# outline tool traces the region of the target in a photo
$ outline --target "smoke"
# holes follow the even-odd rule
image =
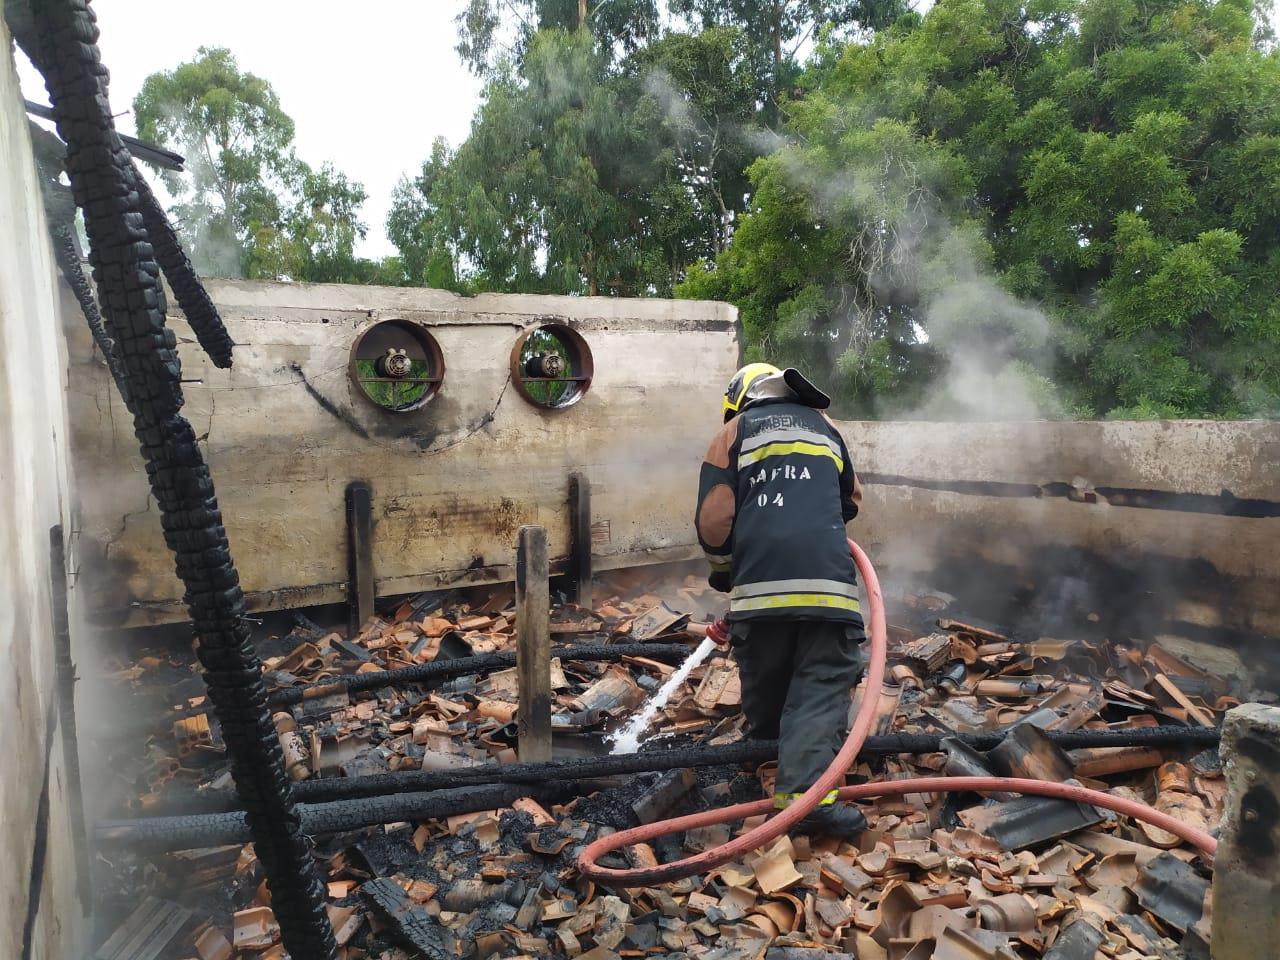
[[[795,296],[779,313],[766,349],[780,356],[825,360],[837,381],[867,382],[875,414],[882,419],[928,421],[869,429],[847,424],[848,439],[870,459],[856,465],[865,474],[908,479],[868,484],[866,513],[849,527],[882,566],[883,584],[896,596],[947,593],[946,614],[983,619],[1021,637],[1151,638],[1201,656],[1225,641],[1250,651],[1258,647],[1254,617],[1238,580],[1205,562],[1213,527],[1183,514],[1130,510],[1094,496],[1093,489],[1128,477],[1126,461],[1149,447],[1148,471],[1159,460],[1160,438],[1140,428],[1120,445],[1087,426],[1027,422],[1070,419],[1074,413],[1052,382],[1060,358],[1055,324],[1040,304],[1015,296],[1000,277],[972,178],[946,146],[921,140],[909,126],[854,102],[821,105],[831,125],[807,140],[745,125],[730,134],[768,161],[771,176],[807,200],[809,222],[842,238],[837,261],[813,270],[826,284]],[[709,124],[666,74],[654,71],[645,82],[673,130],[695,136]],[[894,368],[881,351],[894,321],[912,353],[929,361],[893,380]],[[897,615],[919,614],[921,630],[932,628],[940,610],[901,606]],[[1162,486],[1181,482],[1174,470]]]
[[[941,421],[951,420],[1004,421],[1062,418],[1064,410],[1047,375],[1052,359],[1049,320],[1041,310],[1008,294],[992,278],[975,272],[972,278],[950,282],[931,298],[926,313],[926,330],[931,342],[939,343],[946,366],[913,408],[896,411],[901,418]]]
[[[827,290],[802,292],[781,308],[773,335],[782,352],[807,357],[826,355],[826,366],[840,379],[859,384],[880,418],[954,421],[1060,419],[1069,413],[1050,380],[1055,362],[1052,323],[1038,305],[1020,299],[1001,286],[991,265],[994,254],[975,213],[977,202],[969,176],[946,147],[918,138],[907,124],[881,116],[864,102],[840,102],[829,111],[835,135],[812,142],[747,122],[738,123],[701,115],[692,99],[666,71],[655,67],[644,76],[644,89],[656,101],[677,141],[694,156],[706,152],[708,140],[754,156],[768,156],[789,186],[807,197],[816,227],[848,238],[839,263],[831,263]],[[885,328],[910,315],[907,329],[892,333],[917,357],[915,369],[895,371],[883,354],[891,338]]]
[[[1119,434],[1093,430],[1090,425],[1009,423],[1070,417],[1051,379],[1057,357],[1052,321],[1038,305],[1014,296],[996,279],[988,245],[963,208],[923,178],[884,176],[885,165],[855,164],[824,180],[813,166],[788,162],[789,183],[805,192],[820,216],[859,237],[849,222],[867,223],[861,262],[869,265],[862,309],[852,304],[842,326],[856,332],[878,308],[918,310],[920,343],[934,353],[939,365],[920,395],[877,409],[886,418],[942,422],[975,421],[971,426],[894,425],[882,430],[862,470],[920,480],[924,489],[896,483],[870,487],[867,515],[887,585],[898,594],[931,593],[939,588],[954,598],[947,615],[975,616],[1021,636],[1154,638],[1217,664],[1213,646],[1224,643],[1250,652],[1263,646],[1241,580],[1213,566],[1229,558],[1216,523],[1188,514],[1126,508],[1123,499],[1108,500],[1093,488],[1131,483],[1137,461],[1145,484],[1176,491],[1185,482],[1171,452],[1165,462],[1161,447],[1173,431],[1118,425]],[[836,359],[847,365],[859,359],[856,344]],[[1202,471],[1199,482],[1209,489],[1228,489],[1232,481],[1208,482]],[[867,529],[866,520],[849,528],[856,539]]]
[[[712,138],[755,156],[771,156],[790,186],[807,196],[817,223],[850,236],[846,258],[856,271],[852,282],[834,279],[823,304],[810,306],[797,297],[775,331],[780,344],[807,355],[818,345],[835,374],[865,381],[874,377],[876,341],[884,339],[884,315],[905,309],[912,312],[911,348],[928,356],[933,368],[926,377],[918,371],[919,389],[871,391],[875,411],[881,418],[956,421],[1061,419],[1070,414],[1051,381],[1055,360],[1051,322],[1039,306],[1016,297],[1001,286],[990,266],[993,251],[971,213],[975,197],[948,189],[955,170],[933,154],[939,149],[916,139],[905,125],[879,117],[863,104],[841,103],[839,116],[855,126],[860,143],[842,163],[832,167],[831,151],[764,127],[704,116],[666,70],[655,66],[643,76],[643,89],[654,99],[681,148],[696,156]],[[825,312],[835,333],[824,344],[812,321]]]
[[[663,111],[668,126],[679,136],[702,132],[708,125],[706,120],[697,114],[689,102],[685,93],[673,80],[669,72],[661,67],[653,67],[647,71],[643,79],[643,88],[646,93],[653,97]]]
[[[196,219],[194,232],[186,232],[189,255],[198,274],[207,277],[243,278],[244,246],[234,232],[227,228],[224,214],[212,210]]]
[[[810,273],[827,279],[781,308],[768,351],[811,360],[818,376],[825,360],[834,390],[853,382],[879,419],[975,423],[975,427],[931,428],[925,423],[891,428],[893,440],[874,441],[868,453],[883,460],[857,464],[860,471],[943,481],[1037,484],[1086,479],[1098,465],[1081,461],[1065,477],[1051,473],[1063,464],[1057,426],[1017,426],[1015,422],[1066,419],[1072,413],[1052,381],[1058,358],[1054,324],[1041,305],[1016,296],[1001,281],[971,175],[945,146],[919,138],[909,124],[879,115],[864,102],[805,105],[828,118],[829,128],[806,138],[742,127],[734,134],[769,159],[770,176],[805,198],[815,228],[840,238],[835,261]],[[929,593],[939,587],[953,595],[952,613],[978,615],[1031,636],[1115,630],[1124,635],[1151,636],[1169,613],[1168,589],[1152,587],[1187,577],[1154,576],[1151,563],[1131,550],[1132,569],[1103,564],[1095,551],[1072,544],[1093,540],[1061,529],[1068,511],[1094,508],[1031,496],[996,500],[901,486],[871,485],[866,518],[849,526],[884,566],[884,584],[896,594]],[[688,125],[687,104],[655,83],[673,125]],[[896,341],[911,358],[901,362],[885,344]]]
[[[832,342],[832,367],[845,375],[883,383],[887,362],[875,350],[886,350],[891,335],[933,363],[933,370],[912,370],[920,389],[871,391],[874,408],[881,418],[943,420],[1019,420],[1061,418],[1066,414],[1050,380],[1054,359],[1051,322],[1038,305],[1017,298],[1001,286],[991,265],[994,252],[972,212],[976,198],[957,188],[966,182],[950,157],[939,146],[919,140],[906,125],[847,107],[841,115],[856,117],[859,127],[842,162],[833,164],[834,149],[791,143],[773,155],[790,186],[806,195],[817,223],[846,237],[844,257],[852,275],[828,292],[830,326],[841,332]]]
[[[234,211],[228,211],[217,186],[224,181],[212,160],[209,144],[198,139],[191,131],[191,119],[180,105],[168,103],[158,105],[162,115],[157,125],[160,130],[172,131],[185,160],[182,172],[164,171],[152,186],[168,213],[199,276],[242,278],[244,247],[234,228]]]

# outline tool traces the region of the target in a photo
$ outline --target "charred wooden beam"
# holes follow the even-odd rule
[[[258,860],[262,863],[286,949],[295,957],[336,958],[336,944],[324,911],[325,897],[305,835],[301,834],[279,747],[267,708],[261,662],[250,641],[243,595],[209,471],[192,425],[182,414],[181,365],[174,332],[166,327],[156,252],[141,227],[147,217],[140,200],[138,172],[115,131],[108,96],[108,73],[101,61],[96,22],[85,0],[51,0],[31,5],[31,60],[43,74],[59,136],[67,144],[66,171],[77,206],[82,210],[105,328],[118,345],[129,389],[126,399],[167,544],[185,588],[184,598],[198,642],[196,647],[210,699],[221,724],[237,791],[246,809]],[[214,325],[202,330],[197,316],[188,318],[215,366],[231,366],[230,341],[216,313],[204,319]]]
[[[269,694],[268,703],[274,709],[342,693],[352,693],[414,683],[426,683],[509,668],[516,665],[517,655],[513,650],[461,658],[438,660],[396,669],[337,676],[315,684],[279,689]],[[691,648],[685,644],[654,644],[572,645],[551,648],[550,656],[563,662],[587,661],[618,662],[634,657],[642,657],[677,664],[688,657]],[[207,705],[166,714],[159,719],[165,726],[176,720],[207,712]]]
[[[525,785],[475,785],[424,793],[408,793],[297,805],[301,831],[308,836],[337,833],[406,820],[421,821],[510,806],[514,801],[531,794],[549,801],[587,791],[587,787],[576,781],[566,781],[535,789]],[[243,811],[225,813],[98,822],[94,836],[99,844],[170,850],[201,848],[249,842],[252,837]]]
[[[688,768],[670,769],[644,794],[632,804],[632,808],[640,824],[652,823],[662,818],[696,785],[696,777],[692,769]]]
[[[437,921],[422,907],[414,903],[396,881],[390,878],[377,878],[362,885],[359,892],[379,918],[388,924],[394,932],[395,939],[415,951],[417,955],[437,960],[453,960],[455,941],[452,932]]]
[[[408,793],[425,793],[464,786],[501,783],[534,785],[569,780],[583,781],[638,773],[737,764],[755,764],[777,758],[777,741],[747,741],[724,745],[702,745],[672,749],[651,749],[628,755],[573,759],[542,763],[487,763],[469,767],[435,771],[417,770],[353,777],[316,779],[299,782],[293,788],[296,800],[308,803]],[[1126,740],[1159,744],[1168,748],[1199,748],[1216,744],[1215,732],[1188,728],[1138,728],[1122,731],[1046,731],[1045,738],[1061,747],[1123,747]],[[865,757],[939,752],[942,734],[869,736],[861,755]],[[224,811],[232,801],[190,793],[182,795],[169,809],[181,809],[189,813]],[[1003,734],[973,735],[954,734],[949,736],[978,750],[997,746]]]
[[[365,481],[354,481],[346,487],[345,496],[348,542],[348,600],[350,635],[354,637],[369,618],[374,615],[375,587],[372,541],[373,533],[372,510],[372,490]]]
[[[571,554],[569,568],[570,576],[574,585],[574,596],[578,605],[591,610],[593,603],[593,568],[592,551],[593,547],[591,493],[589,479],[579,471],[570,475],[569,486],[569,505]]]
[[[552,738],[551,707],[549,564],[546,530],[542,526],[528,525],[520,528],[518,535],[515,588],[516,613],[518,698],[518,755],[521,762],[545,762],[551,759]]]

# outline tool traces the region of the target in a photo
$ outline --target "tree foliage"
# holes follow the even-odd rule
[[[671,11],[702,28],[729,27],[741,32],[747,62],[757,96],[770,123],[776,121],[781,100],[798,80],[802,70],[801,51],[824,31],[829,38],[846,32],[885,28],[905,11],[905,4],[899,0],[670,0]]]
[[[459,36],[457,50],[464,62],[478,75],[488,76],[513,63],[522,63],[539,31],[586,32],[601,53],[610,58],[632,52],[658,33],[660,16],[657,0],[466,0],[466,5],[457,18]]]
[[[267,82],[239,70],[228,51],[202,49],[194,61],[149,78],[135,104],[141,134],[187,153],[192,177],[170,184],[198,263],[206,269],[312,280],[423,284],[455,290],[723,298],[739,305],[747,357],[801,365],[830,388],[842,413],[878,416],[1277,416],[1280,406],[1280,57],[1253,0],[939,0],[921,17],[894,0],[470,0],[459,17],[459,53],[486,83],[468,138],[454,148],[439,140],[415,177],[401,180],[386,227],[400,255],[377,264],[355,257],[364,189],[328,165],[314,171],[293,154],[293,125]]]
[[[588,31],[543,30],[532,37],[518,72],[513,66],[489,79],[469,137],[455,152],[438,143],[417,177],[399,185],[387,226],[412,282],[436,283],[456,288],[643,296],[669,293],[686,265],[721,250],[746,199],[745,165],[751,150],[743,136],[753,117],[754,103],[735,31],[718,29],[695,36],[669,36],[646,47],[616,66]]]
[[[287,277],[300,280],[368,282],[398,274],[356,257],[353,249],[367,229],[357,216],[366,196],[364,189],[328,164],[315,171],[294,155],[294,125],[268,81],[241,70],[228,49],[201,47],[193,60],[147,78],[133,104],[140,136],[171,147],[187,156],[187,175],[168,175],[167,184],[178,201],[174,210],[198,270],[214,276]]]
[[[740,304],[751,353],[804,363],[828,376],[847,410],[873,414],[923,408],[932,413],[963,412],[975,377],[1041,412],[1117,416],[1276,415],[1280,386],[1280,58],[1256,39],[1253,12],[1245,0],[1035,0],[942,0],[917,23],[901,22],[866,43],[830,44],[820,49],[804,80],[806,95],[790,106],[789,145],[752,165],[753,204],[718,261],[694,270],[680,289],[687,296],[726,298]]]
[[[418,176],[399,185],[388,225],[410,282],[437,283],[459,289],[533,290],[631,295],[668,295],[690,264],[717,256],[725,247],[749,197],[748,164],[768,147],[768,131],[777,126],[779,90],[798,76],[802,49],[818,33],[867,27],[872,17],[900,10],[900,0],[773,0],[764,4],[730,0],[473,0],[459,16],[459,54],[487,83],[469,138],[453,152],[438,144]]]

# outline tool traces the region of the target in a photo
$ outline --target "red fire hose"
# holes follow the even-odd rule
[[[866,589],[870,610],[870,661],[862,703],[846,741],[822,777],[799,798],[765,822],[725,844],[684,859],[651,868],[616,869],[599,866],[596,861],[606,853],[674,833],[770,813],[774,809],[771,799],[736,805],[648,824],[601,837],[584,850],[577,863],[582,876],[609,886],[632,887],[666,882],[706,872],[772,842],[809,814],[831,790],[841,786],[867,736],[876,711],[885,670],[887,635],[883,598],[875,571],[863,550],[850,539],[849,547]],[[973,777],[930,777],[846,786],[838,790],[841,801],[887,796],[954,791],[998,791],[1061,798],[1086,803],[1140,819],[1181,838],[1211,856],[1218,843],[1212,836],[1149,806],[1074,785],[1019,778]]]

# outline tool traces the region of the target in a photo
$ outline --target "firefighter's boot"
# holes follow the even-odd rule
[[[802,833],[812,835],[829,835],[848,841],[853,841],[868,827],[867,821],[861,810],[855,805],[837,802],[820,806],[800,821],[795,828]]]

